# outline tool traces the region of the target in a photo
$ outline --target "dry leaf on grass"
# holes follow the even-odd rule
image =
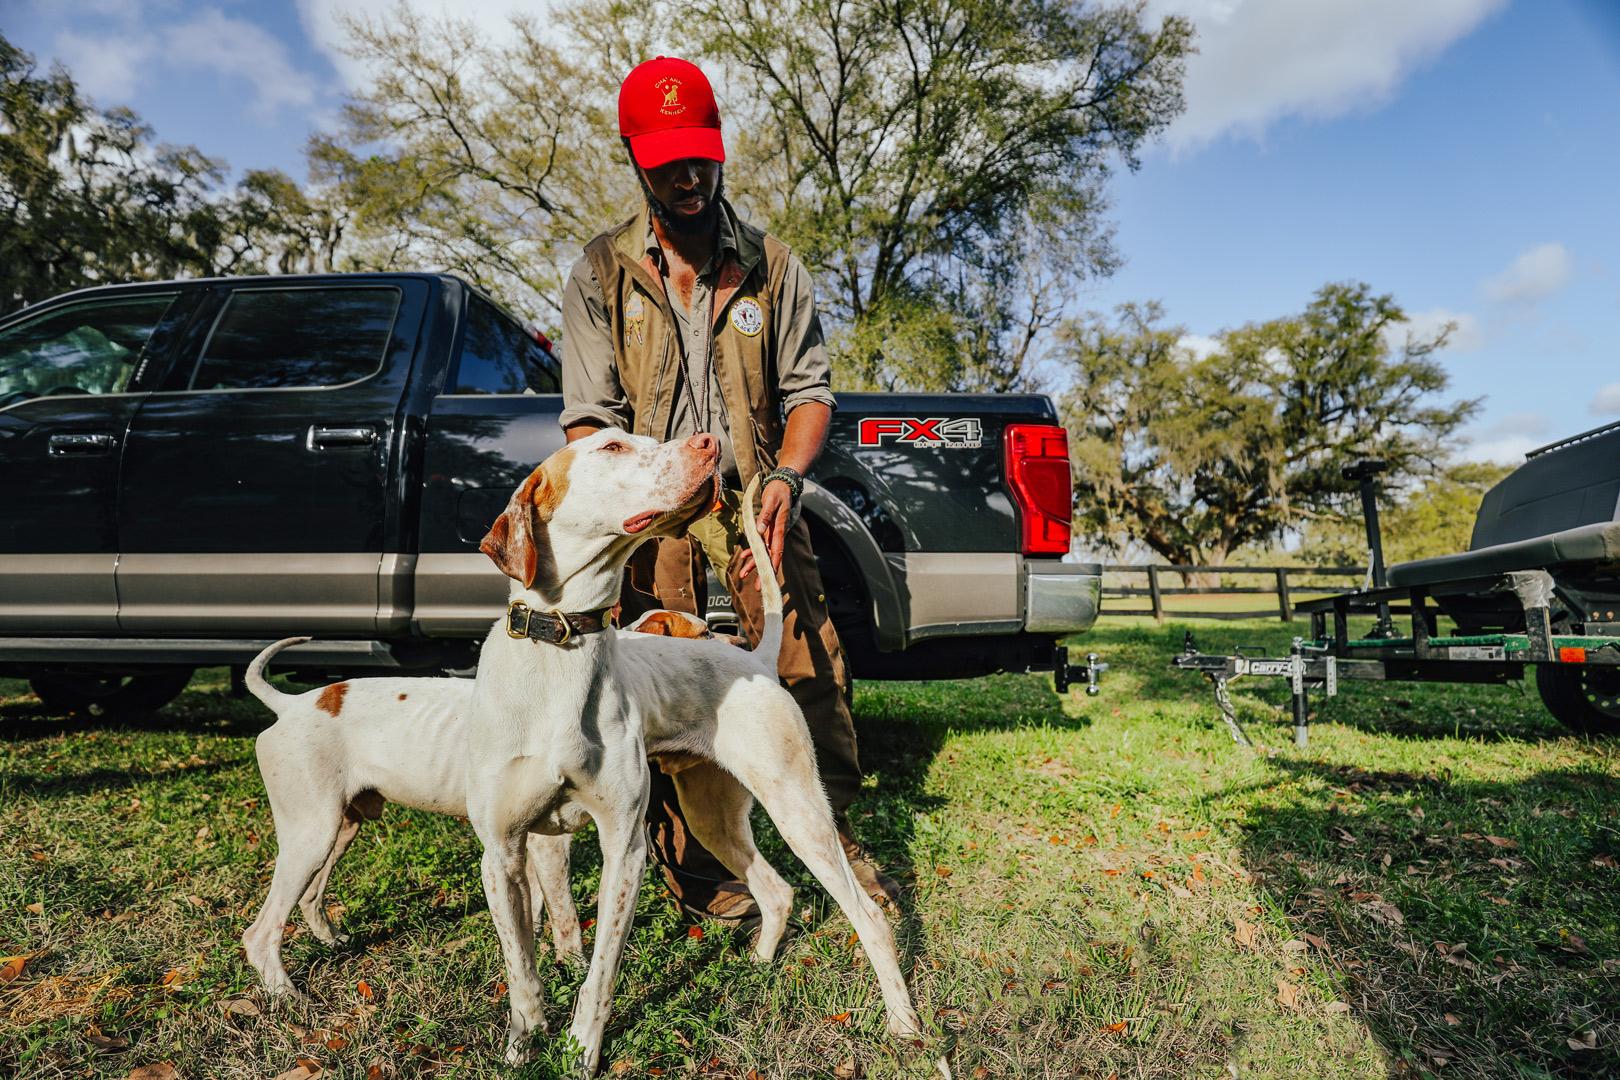
[[[85,1037],[86,1042],[96,1051],[106,1053],[114,1053],[128,1048],[128,1040],[122,1037],[108,1036],[93,1028]]]
[[[301,1063],[294,1068],[278,1075],[274,1080],[311,1080],[324,1074],[318,1065],[312,1070],[306,1065]]]
[[[1259,926],[1242,919],[1234,919],[1235,928],[1234,939],[1241,948],[1252,949],[1257,948],[1259,937]]]
[[[22,976],[28,962],[34,954],[24,954],[0,958],[0,986],[9,983]]]
[[[687,933],[688,937],[694,939],[701,939],[704,935],[704,931],[702,927],[694,925],[688,928]]]
[[[1396,906],[1380,898],[1375,898],[1360,905],[1375,921],[1391,926],[1400,926],[1405,924],[1404,916]]]
[[[1487,835],[1484,839],[1493,846],[1506,849],[1516,849],[1520,846],[1517,842],[1509,838],[1492,835]]]
[[[632,1062],[628,1059],[621,1059],[614,1062],[610,1067],[608,1071],[614,1075],[622,1075],[628,1072],[634,1067]]]
[[[850,1022],[851,1016],[851,1012],[847,1010],[836,1014],[829,1015],[824,1018],[827,1022],[846,1025]]]
[[[1595,1050],[1597,1045],[1595,1031],[1587,1031],[1578,1036],[1567,1039],[1568,1048],[1575,1051]]]
[[[43,915],[44,910],[42,902],[36,902],[25,905],[25,910],[30,913],[37,915]]]
[[[224,1010],[229,1014],[241,1016],[254,1017],[261,1015],[261,1009],[252,1001],[245,998],[235,998],[226,1001],[223,1006]]]
[[[841,1080],[852,1080],[862,1075],[862,1071],[858,1062],[852,1058],[835,1067],[834,1076]]]
[[[1350,1012],[1350,1007],[1347,1003],[1340,1001],[1335,1001],[1329,1003],[1324,1006],[1324,1012],[1332,1015],[1345,1014]]]
[[[1449,1026],[1457,1026],[1461,1024],[1461,1020],[1455,1015],[1449,1012],[1442,1015],[1444,1022]]]
[[[979,1066],[974,1069],[972,1076],[976,1080],[986,1080],[990,1075],[989,1070],[984,1066]]]
[[[369,983],[364,980],[360,980],[357,984],[357,991],[361,997],[367,1000],[372,1000],[375,995],[373,990]]]
[[[1300,998],[1301,990],[1297,985],[1282,979],[1276,979],[1277,991],[1276,999],[1279,1004],[1288,1009],[1298,1009],[1300,1005]]]
[[[1128,1021],[1122,1021],[1111,1024],[1102,1026],[1099,1030],[1105,1033],[1124,1035],[1127,1031],[1128,1025]]]
[[[131,1070],[126,1080],[178,1080],[179,1073],[170,1061],[139,1066]]]

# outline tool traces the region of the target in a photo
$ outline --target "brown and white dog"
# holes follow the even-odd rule
[[[782,632],[782,600],[773,574],[759,574],[766,623],[760,646],[751,653],[714,638],[602,632],[576,636],[560,645],[513,636],[498,622],[483,645],[467,724],[467,812],[484,848],[482,876],[507,969],[511,1015],[505,1054],[512,1064],[526,1059],[532,1030],[543,1025],[540,981],[535,972],[533,910],[525,858],[531,832],[564,835],[595,819],[603,855],[596,943],[570,1028],[587,1075],[598,1065],[612,993],[646,860],[645,814],[649,795],[648,757],[669,755],[689,764],[673,777],[691,830],[751,891],[762,912],[755,956],[773,957],[791,907],[791,889],[759,854],[750,831],[749,810],[758,798],[786,842],[830,893],[852,923],[879,982],[891,1033],[914,1036],[921,1032],[884,915],[858,884],[841,846],[802,713],[775,674]],[[637,546],[651,536],[676,534],[712,505],[719,445],[709,434],[665,444],[610,428],[566,446],[537,468],[515,493],[481,547],[511,579],[510,598],[537,612],[584,613],[611,607],[617,602],[625,563]],[[741,515],[759,567],[770,565],[750,512]]]

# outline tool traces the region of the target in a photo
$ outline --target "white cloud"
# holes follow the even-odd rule
[[[281,106],[308,107],[316,101],[315,75],[296,68],[281,40],[258,24],[228,16],[216,9],[208,9],[188,21],[163,29],[164,49],[168,63],[211,70],[226,76],[242,77],[252,84],[257,94],[251,108],[263,118],[271,117]]]
[[[1408,315],[1406,321],[1391,328],[1390,342],[1393,348],[1400,348],[1408,334],[1418,339],[1428,339],[1436,336],[1447,323],[1454,324],[1445,349],[1450,352],[1464,353],[1476,350],[1484,344],[1485,337],[1477,317],[1469,313],[1451,311],[1442,307]]]
[[[1610,383],[1600,388],[1589,404],[1589,410],[1593,415],[1602,417],[1620,415],[1620,383]]]
[[[1522,462],[1528,452],[1551,441],[1553,429],[1552,418],[1540,413],[1523,412],[1508,415],[1470,434],[1460,456],[1463,460],[1471,461],[1516,464]]]
[[[365,17],[385,23],[400,4],[400,0],[297,0],[300,20],[310,40],[326,54],[350,89],[360,89],[372,83],[366,64],[343,53],[350,41],[343,19]],[[549,5],[531,0],[483,0],[473,5],[454,0],[410,0],[405,5],[421,17],[434,20],[449,18],[471,24],[485,42],[498,43],[511,36],[511,20],[514,15],[534,16],[542,27],[546,24]]]
[[[51,54],[68,68],[80,89],[102,107],[127,104],[146,74],[151,70],[150,61],[154,53],[154,41],[148,36],[116,39],[103,39],[67,31],[55,35]]]
[[[173,70],[202,70],[247,81],[255,90],[250,109],[260,119],[270,119],[281,107],[310,108],[317,100],[316,76],[297,67],[282,40],[256,23],[229,16],[217,9],[205,9],[180,22],[146,27],[147,32],[97,37],[66,30],[56,35],[52,54],[68,68],[78,85],[102,107],[127,104],[140,85]]]
[[[1176,343],[1199,361],[1221,350],[1221,343],[1218,339],[1204,335],[1185,334]]]
[[[1154,19],[1173,12],[1190,16],[1197,28],[1198,55],[1189,59],[1185,86],[1187,110],[1172,126],[1166,138],[1174,150],[1192,149],[1230,133],[1259,137],[1271,123],[1286,117],[1325,119],[1384,104],[1411,71],[1472,31],[1487,17],[1506,5],[1506,0],[1233,0],[1150,0],[1147,13]]]
[[[1489,299],[1498,303],[1531,306],[1563,288],[1573,276],[1574,262],[1570,252],[1560,243],[1544,243],[1522,252],[1508,268],[1483,283],[1483,290]]]

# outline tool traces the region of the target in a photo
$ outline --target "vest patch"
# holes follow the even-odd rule
[[[734,328],[743,335],[750,337],[756,336],[763,330],[764,318],[762,307],[754,297],[745,297],[737,300],[731,308],[730,320]]]
[[[646,317],[644,300],[640,292],[633,292],[624,305],[624,314],[626,326],[634,336],[638,345],[646,343],[644,336]]]

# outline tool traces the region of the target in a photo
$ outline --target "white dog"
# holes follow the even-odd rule
[[[596,944],[570,1027],[586,1075],[597,1069],[612,993],[645,864],[649,755],[668,761],[694,836],[747,884],[762,912],[756,956],[772,957],[791,909],[791,889],[762,858],[752,839],[748,810],[758,798],[787,842],[839,904],[859,935],[883,994],[891,1033],[916,1036],[920,1030],[884,915],[857,883],[840,844],[802,713],[775,675],[782,628],[780,590],[771,572],[759,574],[767,620],[759,649],[751,654],[721,640],[595,632],[618,598],[624,565],[636,546],[653,535],[675,535],[712,506],[719,444],[709,434],[665,444],[610,428],[560,449],[526,478],[481,546],[513,581],[508,616],[493,628],[482,649],[467,729],[467,812],[484,848],[482,875],[507,968],[511,1014],[505,1053],[512,1064],[525,1060],[531,1031],[543,1023],[525,852],[531,831],[566,834],[595,819],[603,853]],[[759,568],[770,566],[749,509],[741,515]]]
[[[253,660],[246,673],[247,688],[278,717],[257,739],[256,753],[276,828],[278,851],[272,883],[261,911],[242,939],[247,956],[271,995],[296,994],[281,960],[282,927],[296,901],[314,937],[330,945],[348,940],[334,931],[325,914],[323,895],[333,868],[356,837],[364,818],[377,819],[386,800],[427,811],[466,816],[466,719],[474,688],[473,680],[449,678],[369,678],[341,682],[297,695],[283,693],[263,679],[266,666],[280,650],[311,639],[289,638],[270,645]],[[543,906],[549,902],[554,949],[559,959],[583,960],[581,932],[568,881],[569,837],[535,834],[528,837],[526,866],[533,905],[531,924],[538,927]]]

